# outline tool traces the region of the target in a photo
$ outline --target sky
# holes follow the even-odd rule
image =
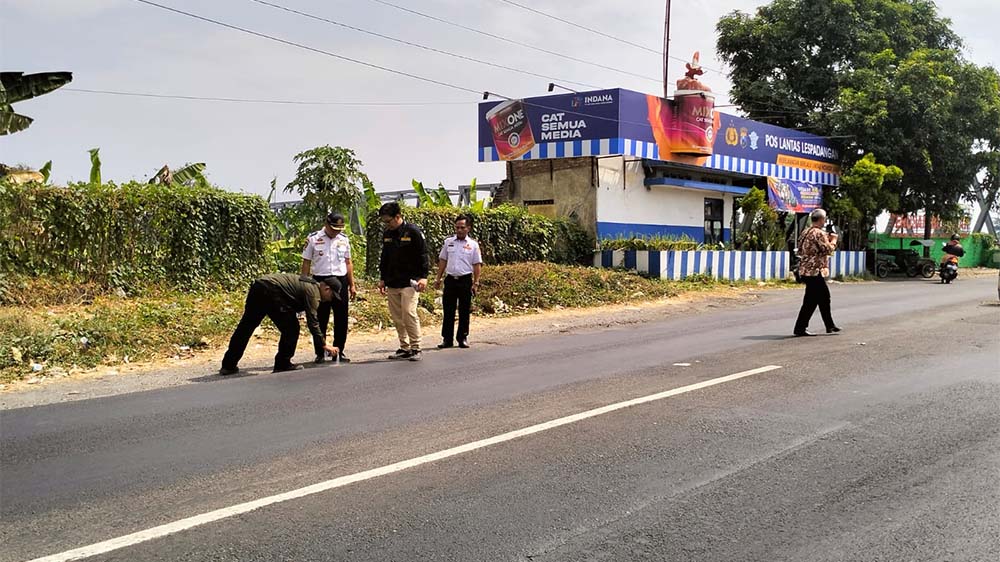
[[[0,68],[10,72],[73,71],[74,82],[60,90],[16,105],[15,110],[36,120],[26,132],[0,137],[0,162],[38,168],[51,159],[54,182],[86,181],[90,167],[88,150],[99,146],[104,180],[147,180],[165,163],[173,168],[189,162],[206,162],[209,181],[228,190],[267,195],[273,178],[283,187],[295,176],[294,154],[323,144],[353,148],[379,191],[406,189],[414,178],[432,186],[498,182],[505,174],[503,163],[477,163],[477,104],[486,90],[510,97],[545,95],[549,81],[579,90],[617,87],[662,94],[660,55],[522,9],[502,0],[383,0],[393,4],[628,73],[576,62],[497,40],[414,15],[375,0],[273,0],[269,2],[384,35],[541,76],[520,73],[409,46],[284,11],[250,0],[154,0],[160,4],[327,52],[320,53],[258,37],[130,0],[0,0]],[[656,51],[662,46],[664,0],[519,0],[523,4]],[[714,50],[718,18],[735,10],[750,12],[765,2],[750,0],[673,1],[670,54],[684,60],[698,50],[707,73],[701,79],[719,93],[716,104],[727,104],[729,83]],[[1000,1],[948,0],[938,5],[966,44],[966,56],[976,64],[1000,67],[1000,44],[993,29],[1000,18]],[[73,91],[69,88],[166,95],[314,102],[321,104],[244,103],[124,96]],[[440,85],[330,57],[331,53],[452,85]],[[671,82],[683,74],[683,60],[670,60]],[[279,193],[276,200],[294,199],[293,194]]]

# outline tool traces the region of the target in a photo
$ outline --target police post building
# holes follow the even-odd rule
[[[840,154],[825,138],[721,113],[714,109],[714,95],[691,75],[679,81],[673,100],[622,89],[604,90],[480,103],[478,161],[506,163],[506,182],[502,200],[524,205],[537,213],[574,218],[598,239],[640,236],[688,237],[706,247],[730,241],[736,226],[736,201],[754,186],[767,190],[770,204],[778,210],[802,213],[821,205],[823,186],[838,185]],[[772,269],[774,274],[754,278],[776,277],[787,272],[788,255],[763,257],[759,269]],[[734,270],[743,264],[726,263],[727,256],[698,257],[707,268]],[[728,256],[730,261],[746,256]]]

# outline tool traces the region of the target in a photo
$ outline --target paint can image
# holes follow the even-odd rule
[[[702,155],[711,155],[713,151],[714,133],[714,95],[708,92],[677,91],[674,96],[676,107],[676,124],[677,130],[674,137],[673,152]]]
[[[499,104],[487,112],[486,117],[493,134],[494,145],[501,160],[512,160],[520,158],[536,145],[522,100],[509,100]]]

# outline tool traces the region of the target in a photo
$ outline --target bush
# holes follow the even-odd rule
[[[701,245],[693,239],[687,236],[675,237],[654,235],[646,237],[621,237],[610,239],[602,239],[599,246],[603,250],[626,250],[649,251],[687,251],[700,249]]]
[[[93,282],[106,287],[119,287],[129,292],[141,291],[149,284],[166,284],[189,291],[211,285],[235,286],[271,267],[266,250],[272,228],[272,214],[262,198],[203,187],[132,183],[120,185],[75,184],[65,187],[30,184],[22,185],[0,184],[0,273],[31,276],[53,276],[77,283]]]
[[[576,223],[566,219],[555,219],[529,213],[523,208],[509,204],[480,211],[447,207],[403,208],[404,219],[421,227],[427,241],[432,270],[435,266],[439,252],[445,238],[454,234],[454,219],[462,212],[472,215],[473,221],[472,236],[480,243],[484,262],[491,265],[530,261],[542,261],[565,264],[582,264],[591,262],[594,246],[593,239]],[[381,225],[375,213],[366,221],[370,227],[367,232],[367,275],[377,279],[382,242],[382,229],[370,226]]]

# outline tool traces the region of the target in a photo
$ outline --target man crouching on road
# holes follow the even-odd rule
[[[271,319],[280,332],[278,351],[275,357],[273,373],[298,370],[303,366],[290,362],[294,355],[299,334],[299,325],[296,313],[304,311],[308,328],[312,335],[317,356],[322,356],[325,350],[335,356],[339,353],[338,348],[326,345],[318,323],[317,312],[320,302],[330,302],[341,297],[341,283],[335,276],[318,282],[308,277],[292,274],[273,274],[264,276],[252,282],[247,296],[244,313],[231,339],[220,370],[219,375],[231,375],[239,372],[238,363],[244,353],[253,332],[261,323],[265,316]]]

